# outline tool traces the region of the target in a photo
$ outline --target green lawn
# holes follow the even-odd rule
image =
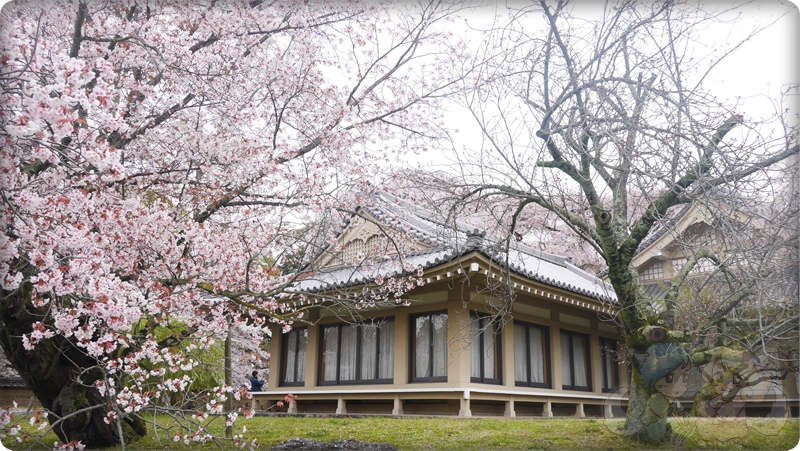
[[[567,449],[581,450],[644,449],[649,447],[617,435],[611,430],[616,423],[608,423],[601,419],[495,419],[421,418],[398,418],[382,417],[348,418],[264,417],[238,420],[234,432],[238,434],[246,425],[248,439],[256,438],[262,450],[292,438],[306,438],[322,441],[334,441],[342,439],[357,439],[365,441],[390,443],[402,450],[458,450]],[[788,450],[798,445],[800,424],[796,418],[777,424],[749,418],[747,422],[732,420],[723,421],[691,420],[686,425],[692,435],[682,447],[674,446],[665,449],[735,449]],[[173,433],[162,431],[160,442],[151,431],[150,435],[139,442],[130,445],[127,449],[217,449],[213,444],[186,446],[181,442],[172,442]],[[219,421],[212,423],[210,430],[219,434],[224,427]],[[18,443],[11,443],[7,437],[3,444],[12,449],[22,449]],[[168,419],[160,418],[159,424],[169,426]],[[229,441],[222,446],[227,449],[234,449]]]

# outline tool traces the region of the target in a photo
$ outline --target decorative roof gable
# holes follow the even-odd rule
[[[366,260],[372,260],[387,257],[396,257],[398,253],[411,254],[431,248],[431,244],[427,241],[422,241],[414,234],[392,233],[400,231],[399,222],[388,220],[381,210],[374,208],[361,208],[331,245],[311,263],[310,267],[319,270],[323,270],[356,265]]]
[[[674,207],[670,218],[657,225],[639,246],[632,262],[634,266],[638,268],[654,259],[658,259],[664,251],[669,251],[682,244],[686,246],[702,246],[710,244],[713,240],[709,235],[713,229],[715,221],[713,213],[704,205],[700,203],[693,203]]]

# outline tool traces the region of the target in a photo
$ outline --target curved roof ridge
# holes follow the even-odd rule
[[[426,270],[454,260],[473,252],[477,252],[495,263],[528,279],[600,300],[615,300],[616,296],[608,283],[570,263],[568,257],[547,253],[505,237],[487,235],[486,231],[460,221],[448,222],[447,218],[388,193],[377,191],[370,195],[371,203],[359,208],[387,227],[397,229],[426,244],[432,248],[410,251],[402,255],[358,265],[342,266],[320,270],[311,277],[300,282],[296,289],[314,291],[363,283],[380,276],[401,275],[407,273],[406,264]]]
[[[462,237],[465,242],[470,234],[476,234],[481,233],[486,234],[483,242],[490,241],[498,242],[506,239],[493,234],[488,234],[486,230],[467,223],[462,221],[455,221],[455,229],[451,225],[438,214],[413,204],[394,195],[376,190],[375,195],[386,202],[387,200],[406,210],[410,213],[437,226],[448,229],[461,236],[457,236],[456,245]],[[542,258],[563,266],[568,260],[568,258],[536,249],[521,243],[512,240],[511,245],[521,251],[537,257]],[[429,234],[427,231],[420,231],[424,233]],[[449,244],[440,242],[436,244]]]

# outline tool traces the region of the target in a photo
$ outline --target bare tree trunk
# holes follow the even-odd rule
[[[667,421],[668,415],[662,415],[650,408],[651,398],[659,396],[652,388],[647,387],[644,383],[640,372],[636,365],[632,365],[631,387],[628,396],[628,407],[624,429],[624,434],[637,440],[653,444],[658,444],[672,441],[672,430]]]

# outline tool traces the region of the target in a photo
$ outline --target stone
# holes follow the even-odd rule
[[[293,438],[271,448],[271,451],[298,451],[302,450],[321,451],[397,451],[397,448],[389,444],[383,443],[373,443],[350,439],[346,440],[340,440],[333,442],[319,442],[314,440],[299,438]]]

